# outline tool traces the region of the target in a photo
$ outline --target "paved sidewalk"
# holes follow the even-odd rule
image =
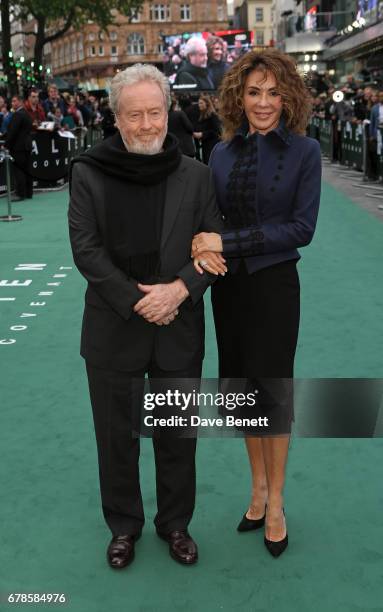
[[[362,208],[370,213],[383,222],[383,209],[379,209],[378,206],[383,206],[383,183],[363,182],[363,173],[352,168],[335,163],[331,163],[327,158],[323,157],[323,180],[331,185],[348,197]]]

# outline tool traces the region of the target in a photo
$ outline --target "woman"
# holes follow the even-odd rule
[[[200,141],[202,149],[202,161],[206,164],[208,164],[211,151],[220,139],[220,133],[221,129],[220,122],[214,108],[211,98],[207,95],[201,95],[198,100],[199,116],[196,132],[194,134],[195,138]]]
[[[287,547],[288,539],[283,506],[283,490],[291,424],[293,416],[288,383],[284,387],[283,379],[292,379],[299,324],[299,281],[296,265],[300,256],[297,249],[310,243],[314,232],[320,199],[321,157],[318,142],[304,135],[310,114],[310,95],[292,59],[276,50],[269,49],[261,52],[249,51],[225,75],[220,92],[220,113],[223,123],[223,141],[214,148],[210,160],[215,182],[217,197],[226,228],[221,234],[201,233],[194,237],[192,251],[196,268],[200,273],[223,271],[222,261],[226,262],[228,273],[218,278],[212,289],[212,300],[219,356],[219,377],[246,378],[255,383],[260,391],[260,406],[276,425],[265,435],[247,436],[246,441],[252,474],[252,493],[249,507],[238,527],[239,531],[253,530],[265,525],[265,544],[272,556],[278,556]],[[276,387],[268,391],[269,379],[274,379]]]

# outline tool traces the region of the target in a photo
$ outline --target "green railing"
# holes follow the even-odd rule
[[[307,131],[308,135],[318,140],[323,154],[332,159],[333,155],[334,138],[336,143],[340,143],[340,163],[344,165],[351,166],[366,173],[367,161],[368,133],[368,126],[346,122],[338,123],[323,119],[313,117]],[[379,175],[383,178],[383,148],[381,143],[378,153],[380,156],[380,170]],[[380,130],[379,139],[382,144],[383,130]]]

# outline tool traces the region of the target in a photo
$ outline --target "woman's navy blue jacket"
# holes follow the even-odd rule
[[[226,222],[226,230],[221,234],[223,242],[223,255],[228,258],[227,263],[230,272],[234,272],[243,256],[249,273],[287,260],[300,258],[297,248],[308,245],[312,239],[316,224],[320,200],[321,184],[321,156],[319,143],[314,139],[294,133],[286,127],[284,118],[282,114],[278,127],[265,135],[257,133],[247,136],[249,124],[243,124],[231,141],[218,143],[213,149],[209,163],[213,172],[218,204]],[[243,152],[243,147],[249,146],[250,139],[255,139],[252,143],[256,148],[256,156],[253,169],[256,176],[256,186],[253,190],[251,203],[255,208],[256,225],[232,229],[227,219],[230,206],[228,195],[228,181],[234,165]]]

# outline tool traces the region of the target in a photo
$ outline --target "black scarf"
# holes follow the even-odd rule
[[[103,241],[113,260],[118,267],[126,272],[127,276],[142,282],[153,283],[160,271],[160,247],[163,211],[166,194],[166,178],[177,169],[182,158],[177,139],[169,133],[165,139],[162,152],[154,155],[137,154],[127,151],[119,132],[101,142],[72,161],[89,164],[105,175],[103,182],[104,187],[105,235]]]
[[[168,133],[163,144],[163,151],[157,154],[152,155],[132,153],[127,151],[119,132],[97,144],[74,159],[72,163],[79,162],[86,163],[95,167],[105,174],[119,178],[131,183],[150,185],[159,183],[171,173],[176,170],[181,160],[182,155],[178,145],[178,141],[173,135]]]

